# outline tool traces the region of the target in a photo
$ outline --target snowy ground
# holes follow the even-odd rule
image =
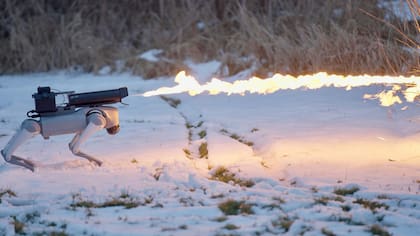
[[[420,107],[414,103],[404,103],[388,108],[380,107],[377,100],[363,100],[363,94],[380,92],[384,87],[372,86],[348,91],[332,88],[314,90],[280,91],[270,95],[218,96],[202,95],[191,97],[185,94],[162,97],[129,96],[123,101],[130,105],[116,104],[120,111],[121,132],[115,136],[109,136],[103,130],[82,147],[84,151],[104,161],[103,167],[97,167],[80,158],[73,156],[66,146],[72,135],[55,136],[47,140],[36,137],[21,147],[16,154],[33,160],[39,166],[34,173],[8,164],[0,159],[0,235],[13,235],[17,233],[33,235],[59,234],[68,235],[270,235],[285,233],[291,235],[390,235],[420,235]],[[110,89],[127,86],[130,94],[140,94],[159,87],[173,85],[171,78],[145,81],[140,78],[123,74],[98,76],[74,72],[51,73],[0,77],[0,148],[4,147],[34,105],[32,96],[38,86],[50,86],[55,89],[82,92]],[[193,67],[201,82],[210,78],[212,64]]]

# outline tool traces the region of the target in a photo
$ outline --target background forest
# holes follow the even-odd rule
[[[253,67],[256,75],[265,76],[270,72],[302,74],[324,71],[343,74],[394,74],[411,75],[420,73],[419,44],[419,24],[414,19],[420,15],[417,0],[400,1],[354,0],[345,1],[339,0],[218,0],[206,1],[184,0],[145,0],[141,1],[83,0],[5,0],[0,2],[0,74],[48,71],[58,69],[79,68],[89,72],[96,72],[105,66],[110,66],[113,71],[128,70],[147,78],[163,75],[172,75],[181,69],[187,69],[184,62],[187,59],[199,62],[214,60],[221,61],[227,70],[220,72],[222,76],[234,74],[246,68]],[[163,50],[160,56],[165,59],[155,63],[139,59],[138,54],[154,48]],[[409,7],[409,17],[399,17],[397,8],[406,1]]]

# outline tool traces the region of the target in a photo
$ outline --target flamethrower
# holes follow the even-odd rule
[[[95,133],[102,129],[106,129],[109,134],[113,135],[119,132],[119,113],[117,108],[105,105],[120,102],[123,98],[128,96],[128,91],[126,87],[112,90],[99,91],[83,93],[75,93],[74,91],[58,92],[52,92],[50,87],[38,87],[37,93],[32,95],[35,102],[35,110],[32,110],[27,113],[28,119],[24,120],[19,130],[11,139],[1,152],[3,157],[6,162],[27,168],[33,172],[36,164],[31,161],[13,154],[17,148],[29,139],[39,134],[46,140],[51,136],[74,133],[75,135],[69,144],[69,148],[74,155],[84,158],[100,166],[103,162],[93,157],[80,151],[80,146],[90,137]],[[68,102],[63,105],[56,106],[56,95],[67,95]]]

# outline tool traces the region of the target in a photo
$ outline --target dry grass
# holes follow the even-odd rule
[[[391,15],[385,20],[386,11],[378,7],[377,1],[355,0],[351,1],[333,0],[287,0],[283,1],[267,0],[237,0],[227,1],[221,0],[203,1],[185,0],[173,1],[165,0],[123,1],[101,0],[66,0],[62,1],[48,0],[0,0],[0,73],[8,73],[42,71],[75,67],[94,72],[107,65],[116,71],[121,70],[115,61],[123,61],[122,70],[129,70],[149,78],[168,74],[173,75],[180,69],[185,69],[184,61],[187,57],[197,61],[217,59],[223,62],[223,76],[234,74],[254,64],[256,75],[265,76],[270,72],[301,74],[322,71],[345,74],[420,74],[420,60],[418,55],[402,49],[402,44],[414,48],[419,46],[419,25],[417,21],[401,22]],[[163,50],[162,56],[167,59],[157,63],[151,63],[137,58],[138,54],[150,48],[158,48]],[[410,5],[414,16],[419,16],[417,0],[406,0]]]
[[[356,186],[352,186],[354,187],[346,188],[338,188],[334,190],[334,193],[338,195],[346,196],[347,195],[351,195],[360,190],[360,188]]]
[[[219,209],[226,215],[239,215],[237,214],[249,215],[254,214],[254,211],[252,209],[252,205],[243,201],[238,201],[230,199],[218,204]]]
[[[236,184],[243,187],[251,187],[255,185],[254,181],[250,180],[244,179],[237,177],[235,173],[233,173],[226,168],[222,166],[220,167],[219,167],[213,171],[211,179],[220,181],[225,183],[229,183]]]

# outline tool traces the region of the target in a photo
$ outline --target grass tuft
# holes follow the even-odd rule
[[[222,228],[229,230],[235,230],[240,228],[240,227],[233,224],[228,224],[226,225]]]
[[[140,205],[138,204],[140,203],[133,201],[129,201],[118,199],[113,199],[106,201],[103,203],[98,205],[98,208],[102,208],[111,207],[121,206],[125,208],[125,209],[129,209],[134,208]]]
[[[53,236],[68,236],[70,235],[63,231],[53,231],[49,232],[43,231],[41,232],[36,232],[31,234],[31,235],[36,236],[46,236],[44,235]]]
[[[163,169],[164,168],[160,167],[155,169],[155,173],[153,175],[154,179],[157,181],[159,180],[161,175],[162,175],[163,171]]]
[[[86,208],[88,209],[93,208],[97,208],[118,207],[124,207],[125,209],[129,209],[134,208],[139,206],[140,204],[139,202],[132,198],[126,193],[122,193],[119,197],[120,198],[113,198],[109,200],[105,201],[101,203],[96,203],[92,201],[89,201],[80,199],[77,201],[73,200],[73,203],[69,204],[72,209],[79,208]]]
[[[287,202],[282,198],[280,197],[272,197],[272,199],[280,204],[283,204]]]
[[[53,222],[51,222],[46,225],[49,227],[56,227],[57,225],[57,223]]]
[[[100,206],[92,201],[78,201],[80,202],[75,202],[69,205],[73,208],[97,208]]]
[[[25,214],[25,222],[29,222],[33,223],[35,219],[40,217],[41,216],[39,212],[37,211],[33,211],[35,212]]]
[[[294,222],[294,220],[293,220],[288,217],[280,217],[276,220],[271,222],[273,226],[274,227],[278,227],[283,228],[285,232],[288,232],[290,228]]]
[[[252,142],[247,140],[243,137],[238,135],[239,134],[232,133],[228,131],[225,129],[221,129],[220,132],[221,134],[226,135],[235,140],[245,145],[252,147],[255,144]]]
[[[226,215],[235,215],[242,214],[247,215],[254,214],[253,210],[252,209],[252,205],[247,203],[243,201],[239,201],[233,200],[229,199],[231,200],[228,200],[219,204],[218,206],[221,211]]]
[[[124,199],[129,199],[130,198],[130,194],[126,191],[121,191],[121,193],[119,197],[119,198]]]
[[[186,157],[190,159],[191,159],[191,156],[192,154],[190,150],[186,148],[184,148],[183,151]]]
[[[204,157],[204,159],[208,159],[208,146],[207,142],[204,142],[200,144],[199,149],[199,156],[202,160]]]
[[[334,190],[334,193],[338,195],[346,196],[347,195],[351,195],[360,190],[360,188],[358,187],[352,187],[350,188],[338,188]]]
[[[344,205],[342,206],[341,207],[344,212],[349,212],[351,209],[351,207],[347,205]]]
[[[331,201],[344,202],[344,199],[341,197],[340,196],[332,197],[322,196],[324,197],[316,198],[315,201],[316,204],[327,205],[328,202]]]
[[[218,194],[216,194],[209,197],[212,199],[222,198],[226,196],[222,193]]]
[[[213,221],[218,222],[223,222],[227,220],[228,218],[225,216],[222,216],[218,217],[214,219],[213,220]]]
[[[52,231],[51,233],[50,231],[48,235],[51,236],[68,236],[70,235],[63,231],[56,232],[58,231]]]
[[[15,197],[17,196],[15,192],[9,189],[0,189],[0,200],[3,196],[7,195],[9,197]]]
[[[387,210],[389,209],[389,206],[383,203],[375,202],[377,201],[372,201],[364,199],[358,198],[360,199],[358,199],[352,202],[354,203],[362,205],[362,206],[371,210],[374,211],[379,208],[383,208]]]
[[[272,204],[267,204],[262,206],[262,209],[267,209],[271,210],[276,209],[281,209],[281,208],[280,204],[274,203],[270,203]]]
[[[14,227],[14,230],[16,234],[25,234],[24,230],[25,226],[25,224],[17,219],[14,215],[12,218],[13,219],[12,223]]]
[[[6,195],[9,197],[15,197],[17,196],[15,192],[9,189],[0,189],[0,203],[2,203],[2,197]]]
[[[381,194],[376,197],[379,199],[391,199],[391,197],[385,194]]]
[[[206,137],[207,133],[205,130],[203,130],[198,133],[198,134],[201,139],[205,137]]]
[[[112,199],[101,203],[95,203],[91,201],[84,201],[73,203],[70,205],[71,207],[90,208],[103,208],[121,206],[125,208],[125,209],[129,209],[137,207],[140,205],[138,202],[133,201],[129,201],[118,199]]]
[[[181,104],[181,100],[173,98],[172,98],[165,96],[161,95],[160,98],[169,104],[171,107],[176,108]]]
[[[251,180],[246,180],[236,177],[237,176],[226,168],[222,166],[220,167],[218,167],[212,174],[212,175],[211,179],[214,180],[220,181],[226,183],[233,183],[243,187],[251,187],[255,185],[255,183]]]
[[[370,227],[369,227],[368,231],[373,235],[386,236],[391,236],[391,234],[382,227],[376,224],[375,224]]]

